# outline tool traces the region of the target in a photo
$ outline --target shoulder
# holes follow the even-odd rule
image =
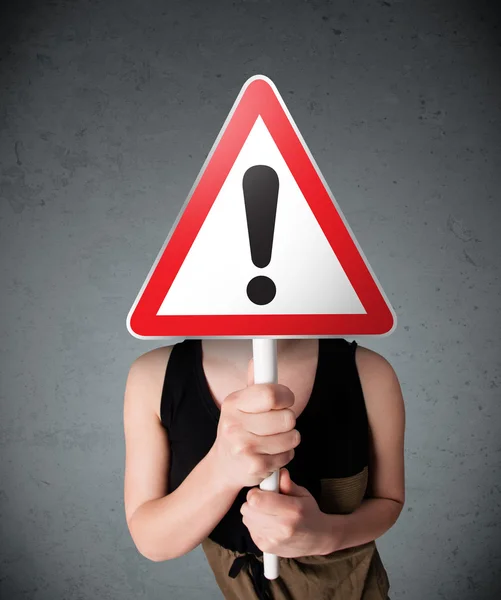
[[[360,376],[367,380],[372,380],[376,379],[379,383],[382,381],[392,380],[397,378],[395,371],[389,361],[382,355],[368,348],[358,345],[357,344],[355,356],[356,365]]]
[[[160,419],[160,404],[166,370],[171,353],[174,346],[165,346],[148,351],[136,358],[130,366],[126,382],[125,395],[125,410],[129,409],[134,412],[134,408],[138,405],[153,410]]]
[[[152,371],[154,371],[166,366],[174,345],[170,346],[163,346],[149,351],[136,358],[132,363],[129,371],[129,375],[138,376],[146,374],[150,375]]]
[[[357,345],[355,356],[356,364],[360,380],[369,417],[374,416],[374,418],[388,411],[403,414],[404,406],[400,383],[397,375],[393,367],[387,359],[380,354],[368,348]]]

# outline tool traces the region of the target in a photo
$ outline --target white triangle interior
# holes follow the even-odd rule
[[[365,310],[262,119],[258,117],[233,166],[159,310],[158,315],[208,315],[323,314],[366,314]],[[279,193],[271,262],[265,269],[254,267],[251,257],[242,186],[243,176],[247,169],[257,164],[268,165],[275,170],[279,178]],[[277,291],[273,301],[263,306],[256,305],[249,300],[246,291],[249,280],[258,275],[265,275],[274,281]]]

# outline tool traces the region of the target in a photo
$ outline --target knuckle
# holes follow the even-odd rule
[[[257,546],[261,551],[265,552],[269,552],[272,548],[272,543],[269,539],[258,536],[256,536],[254,540]]]
[[[254,455],[255,456],[248,456],[247,458],[247,462],[248,470],[251,474],[256,475],[260,474],[262,472],[263,468],[262,460],[258,457]]]
[[[236,424],[234,420],[230,418],[226,418],[221,420],[221,431],[226,435],[231,435],[235,432],[236,428]]]
[[[248,445],[246,441],[240,438],[237,438],[232,444],[231,448],[233,455],[238,456],[246,455],[248,451]]]
[[[259,494],[255,494],[254,496],[253,494],[252,504],[255,506],[260,506],[261,504],[261,498]]]
[[[271,536],[266,539],[263,539],[263,545],[265,549],[264,551],[269,551],[275,548],[279,545],[280,541],[279,540],[276,536]]]
[[[285,539],[289,539],[293,534],[294,529],[292,525],[288,523],[281,526],[281,536]]]

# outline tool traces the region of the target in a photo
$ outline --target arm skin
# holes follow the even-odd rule
[[[179,487],[170,494],[167,489],[168,473],[170,456],[167,435],[160,419],[160,401],[165,371],[171,347],[155,349],[138,358],[131,367],[126,386],[124,404],[124,427],[126,450],[124,493],[126,520],[135,545],[141,554],[152,561],[163,561],[178,557],[192,550],[210,533],[232,505],[239,491],[221,479],[211,452],[197,465]]]
[[[326,538],[319,541],[318,554],[325,554],[370,542],[381,536],[393,526],[401,513],[405,500],[404,448],[405,412],[402,394],[398,379],[392,367],[384,357],[366,348],[358,346],[356,352],[356,361],[365,400],[370,430],[370,448],[368,498],[364,500],[359,508],[349,515],[329,515],[324,513],[326,532]]]

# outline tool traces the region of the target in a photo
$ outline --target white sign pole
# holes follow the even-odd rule
[[[278,383],[277,352],[277,339],[253,339],[253,353],[254,383]],[[263,553],[264,574],[266,578],[272,580],[277,578],[279,574],[279,561],[276,555],[268,553]],[[279,492],[279,472],[277,471],[264,480],[260,485],[261,490]]]

